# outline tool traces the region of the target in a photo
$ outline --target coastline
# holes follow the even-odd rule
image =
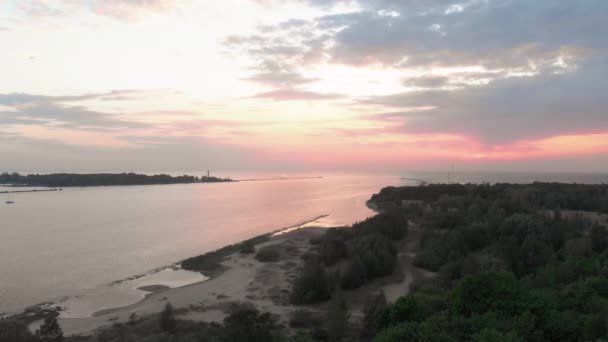
[[[66,297],[59,300],[46,302],[32,305],[17,314],[11,315],[5,317],[18,319],[30,324],[30,328],[34,327],[39,322],[46,317],[51,316],[57,316],[61,322],[87,319],[106,315],[136,305],[145,301],[150,297],[171,290],[175,290],[198,285],[209,281],[223,274],[228,269],[224,266],[217,270],[206,272],[200,272],[183,269],[180,267],[183,260],[164,266],[158,267],[154,269],[125,278],[117,280],[107,284],[107,288],[135,281],[141,278],[159,273],[168,270],[182,270],[202,274],[205,279],[184,285],[173,287],[162,284],[149,284],[132,288],[142,292],[141,299],[124,305],[101,309],[93,312],[88,317],[70,318],[65,318],[61,317],[62,312],[66,312],[65,303],[67,299],[79,298],[78,296],[74,297]],[[261,234],[248,240],[252,240],[265,237],[269,240],[276,236],[285,235],[290,232],[309,228],[308,226],[330,215],[323,214],[304,221],[277,229],[267,233]],[[240,241],[206,253],[204,255],[228,248],[237,246],[244,241]],[[318,227],[322,231],[327,227]],[[234,254],[233,250],[227,254]]]
[[[125,323],[134,317],[141,319],[155,319],[167,303],[171,303],[177,318],[186,320],[221,323],[225,317],[237,307],[252,306],[273,316],[285,327],[289,327],[289,320],[293,311],[306,310],[323,316],[327,309],[327,303],[293,306],[289,299],[293,282],[304,263],[303,255],[311,252],[316,247],[310,242],[323,234],[328,228],[305,226],[306,222],[297,228],[281,234],[275,233],[293,228],[287,227],[266,235],[272,234],[268,239],[255,245],[256,250],[272,245],[281,250],[281,258],[275,262],[261,262],[255,258],[255,253],[244,254],[237,250],[233,250],[222,258],[220,271],[208,275],[210,279],[180,287],[170,288],[159,286],[150,286],[144,289],[151,291],[141,300],[133,304],[97,311],[91,317],[77,318],[58,318],[65,335],[87,335],[116,323]],[[414,224],[407,238],[399,242],[398,265],[393,275],[373,280],[358,289],[345,291],[344,295],[349,304],[351,314],[354,321],[360,321],[364,315],[364,297],[382,290],[390,303],[409,292],[410,284],[417,279],[432,277],[434,273],[413,267],[413,260],[418,248],[423,231]]]
[[[306,227],[273,237],[267,241],[257,245],[256,248],[282,244],[296,246],[300,253],[289,256],[279,262],[264,263],[256,260],[253,254],[244,254],[234,251],[222,261],[222,271],[214,274],[206,280],[180,287],[170,288],[152,287],[147,289],[156,291],[149,292],[142,300],[129,305],[101,310],[89,317],[77,318],[57,318],[66,335],[88,334],[100,328],[119,322],[127,322],[132,313],[142,317],[154,316],[159,313],[167,302],[171,302],[179,316],[189,319],[213,322],[221,322],[231,306],[249,303],[277,315],[287,317],[293,308],[289,305],[286,292],[299,264],[300,255],[312,247],[309,243],[311,237],[322,234],[327,228]]]

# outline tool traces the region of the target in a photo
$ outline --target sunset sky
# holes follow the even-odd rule
[[[454,164],[463,170],[606,171],[608,162],[608,0],[559,1],[555,0],[362,0],[356,1],[288,0],[0,0],[0,170],[31,172],[80,171],[307,170],[439,170]]]

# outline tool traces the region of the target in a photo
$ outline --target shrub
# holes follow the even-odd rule
[[[280,260],[280,247],[275,245],[271,245],[269,246],[265,246],[259,249],[260,250],[256,253],[255,257],[258,261],[265,262],[275,262]]]

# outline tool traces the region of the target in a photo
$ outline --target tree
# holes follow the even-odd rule
[[[298,331],[296,334],[289,339],[289,342],[317,342],[314,338],[311,333],[303,331]]]
[[[591,229],[590,233],[590,237],[592,244],[592,248],[595,253],[601,253],[608,248],[608,230],[604,226],[594,225]]]
[[[174,334],[177,332],[176,321],[171,303],[168,302],[161,313],[160,318],[160,327],[162,331],[172,334]]]
[[[522,294],[520,285],[513,275],[508,273],[499,273],[490,272],[486,273],[482,273],[464,278],[456,287],[452,294],[452,308],[457,313],[466,316],[473,314],[482,314],[488,311],[497,310],[504,311],[510,313],[517,311]]]
[[[64,338],[62,330],[58,323],[57,318],[54,316],[50,317],[47,317],[44,322],[40,327],[40,329],[36,331],[36,336],[43,342],[63,342]]]
[[[387,300],[385,295],[383,291],[379,291],[374,295],[371,296],[366,299],[363,310],[364,316],[363,326],[361,334],[364,339],[368,340],[376,334],[379,328],[378,324],[379,320],[378,317],[387,305]]]
[[[347,305],[342,295],[341,291],[337,290],[334,294],[328,306],[327,317],[327,331],[331,341],[341,341],[347,334],[347,329],[349,317]]]
[[[366,270],[365,266],[359,257],[355,256],[349,260],[341,280],[341,284],[342,288],[347,289],[357,288],[361,286],[365,282],[366,278]]]
[[[503,333],[495,329],[491,328],[486,328],[472,336],[472,341],[475,342],[523,342],[524,340],[518,336],[516,332]]]
[[[314,261],[307,262],[300,274],[294,283],[291,294],[291,302],[296,305],[313,303],[323,301],[329,299],[333,290],[333,285],[322,265],[318,261]]]
[[[430,316],[431,312],[430,308],[413,295],[411,294],[400,298],[393,304],[386,307],[378,317],[379,321],[378,324],[380,328],[384,328],[397,325],[403,322],[422,322]]]

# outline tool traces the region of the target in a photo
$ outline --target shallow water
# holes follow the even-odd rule
[[[185,271],[149,274],[145,277],[111,286],[112,282],[130,277],[261,234],[302,223],[323,215],[314,225],[329,226],[350,224],[374,214],[365,205],[366,201],[384,186],[417,183],[400,177],[442,182],[447,180],[447,173],[409,174],[395,175],[326,175],[321,179],[301,179],[226,183],[112,187],[66,188],[62,191],[0,195],[0,313],[15,313],[30,305],[51,301],[67,307],[64,317],[83,317],[102,309],[130,304],[143,298],[145,292],[135,289],[143,285],[164,284],[171,287],[180,286],[205,279],[199,274]],[[588,174],[509,174],[459,173],[453,178],[463,182],[528,182],[537,180],[592,183],[608,182],[608,176]],[[15,204],[5,204],[5,198],[10,198]]]

